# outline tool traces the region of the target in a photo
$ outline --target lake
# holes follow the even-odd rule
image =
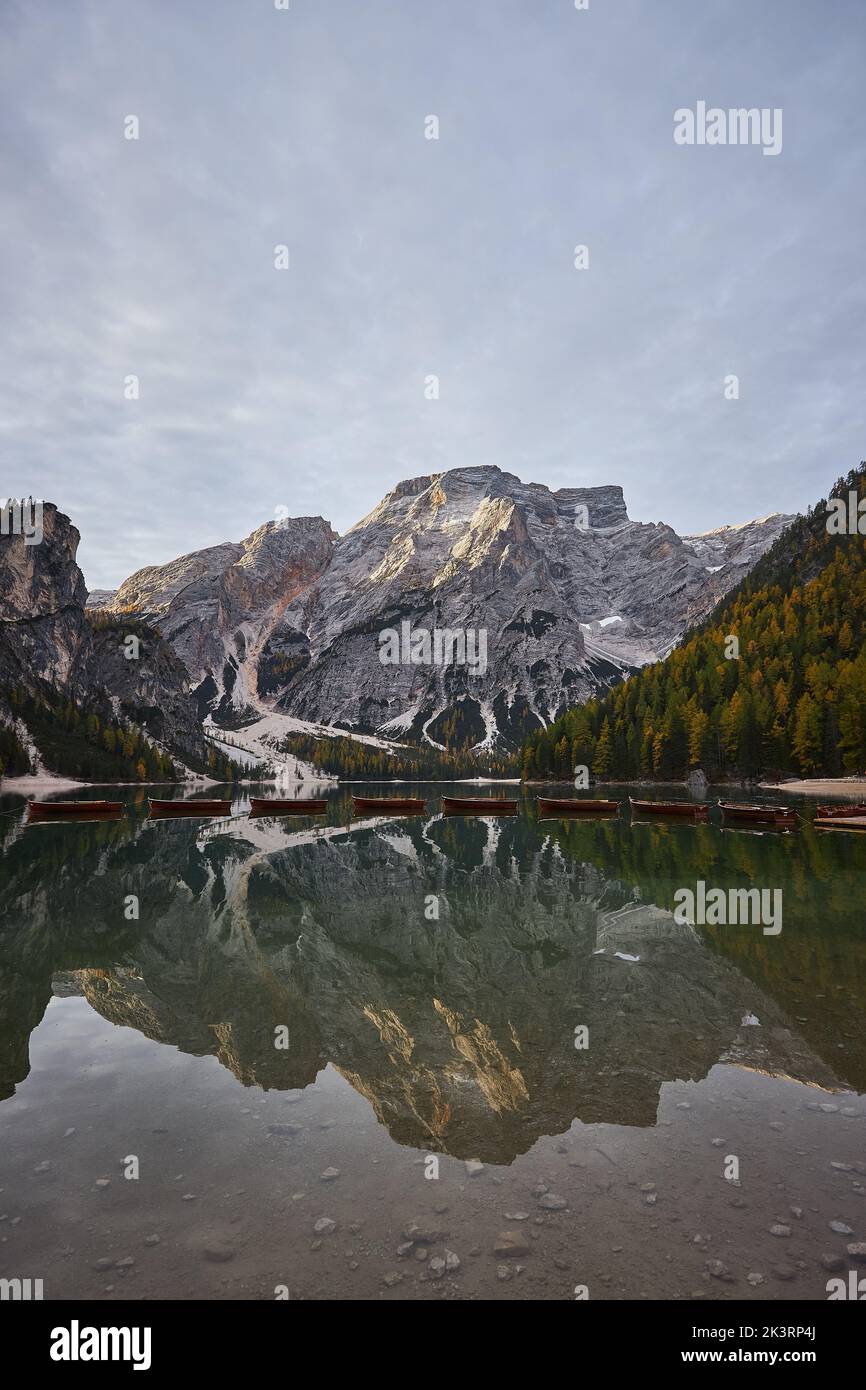
[[[399,788],[430,799],[428,816],[352,819],[349,787],[329,790],[328,814],[316,820],[249,818],[245,791],[229,818],[149,820],[143,790],[92,788],[85,794],[125,800],[120,821],[26,825],[12,796],[2,799],[0,879],[0,1277],[42,1278],[45,1299],[575,1299],[825,1299],[830,1275],[853,1265],[845,1245],[866,1239],[866,837],[814,830],[807,817],[794,833],[629,818],[539,821],[532,789],[520,789],[520,814],[505,818],[441,817],[437,798],[472,793],[440,784]],[[782,890],[782,930],[678,921],[675,893],[696,885]]]

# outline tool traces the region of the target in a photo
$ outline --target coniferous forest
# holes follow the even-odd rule
[[[85,707],[70,698],[44,696],[40,699],[21,689],[14,688],[5,693],[13,719],[20,720],[39,750],[39,757],[48,773],[108,783],[113,780],[149,782],[176,781],[181,775],[171,756],[132,722],[112,716],[111,706]],[[22,740],[14,723],[0,727],[0,774],[11,777],[30,774],[36,770],[32,750]],[[210,746],[202,760],[189,759],[191,767],[217,781],[235,781],[243,771],[218,749]]]
[[[843,528],[842,515],[855,518],[866,494],[866,463],[835,484],[829,496],[789,526],[747,576],[665,660],[644,668],[606,695],[567,712],[547,728],[533,733],[524,744],[521,768],[523,778],[571,779],[577,767],[586,766],[596,778],[678,780],[700,767],[711,780],[754,778],[763,775],[836,776],[866,771],[866,515],[859,516],[863,532]]]
[[[279,746],[279,751],[292,753],[324,773],[336,774],[346,779],[457,779],[480,776],[501,777],[516,777],[519,770],[515,755],[488,753],[474,753],[466,747],[442,750],[427,746],[409,746],[395,750],[379,747],[343,737],[323,738],[302,734],[291,734]]]

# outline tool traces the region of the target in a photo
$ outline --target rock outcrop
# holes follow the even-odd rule
[[[42,540],[37,544],[27,544],[22,534],[0,535],[0,668],[3,686],[16,685],[34,693],[45,687],[62,688],[68,685],[78,655],[88,632],[84,611],[87,593],[82,573],[75,561],[80,534],[67,517],[51,504],[44,504],[42,514]]]
[[[176,651],[199,690],[200,708],[228,715],[232,711],[243,711],[257,695],[261,648],[284,609],[309,588],[329,565],[337,536],[322,518],[290,518],[261,526],[241,543],[226,543],[186,555],[166,565],[147,567],[131,575],[102,607],[106,611],[135,613],[154,623]]]
[[[12,724],[9,694],[14,689],[36,699],[55,703],[58,698],[75,702],[80,708],[134,725],[184,763],[203,765],[208,752],[186,668],[171,645],[153,631],[142,637],[136,659],[126,657],[122,617],[108,612],[92,619],[86,612],[87,589],[76,559],[80,533],[54,504],[44,503],[40,543],[28,545],[21,534],[0,536],[0,719]],[[21,721],[16,718],[15,727],[22,734]],[[38,741],[32,751],[39,756]]]

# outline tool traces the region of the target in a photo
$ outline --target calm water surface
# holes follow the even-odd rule
[[[594,1298],[824,1298],[832,1262],[849,1267],[846,1243],[866,1239],[866,837],[813,831],[759,833],[628,818],[539,822],[530,793],[513,819],[426,817],[352,820],[348,788],[332,792],[324,819],[249,819],[240,800],[227,820],[148,820],[143,794],[99,788],[92,795],[123,797],[128,813],[121,821],[26,825],[19,814],[0,816],[0,1277],[43,1278],[46,1298],[273,1298],[279,1285],[294,1299],[572,1299],[579,1284]],[[677,926],[673,916],[675,890],[702,880],[710,886],[782,888],[784,929]],[[442,784],[404,789],[438,805]],[[124,916],[130,894],[139,898],[139,920]],[[588,1048],[574,1047],[579,1026],[588,1028]],[[724,1177],[734,1156],[740,1180]]]

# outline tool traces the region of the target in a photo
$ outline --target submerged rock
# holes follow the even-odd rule
[[[557,1211],[566,1209],[568,1205],[567,1199],[552,1193],[546,1193],[539,1198],[539,1205],[546,1210]]]
[[[532,1247],[528,1239],[519,1231],[505,1230],[499,1234],[493,1248],[493,1253],[498,1256],[527,1256],[531,1251]]]

